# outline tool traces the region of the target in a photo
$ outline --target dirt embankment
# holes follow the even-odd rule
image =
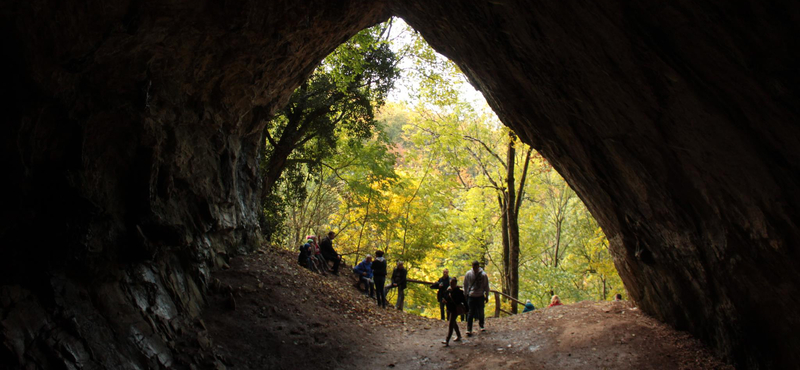
[[[392,309],[382,309],[355,290],[348,276],[318,275],[297,266],[293,252],[266,250],[261,253],[232,259],[231,268],[214,274],[218,293],[211,296],[204,320],[217,353],[221,354],[225,364],[232,369],[357,368],[454,368],[628,369],[733,369],[716,358],[696,340],[686,333],[678,332],[647,316],[626,302],[582,302],[499,319],[487,318],[486,331],[447,347],[442,346],[447,327],[444,322],[408,314]],[[462,332],[466,330],[464,323],[460,323]]]

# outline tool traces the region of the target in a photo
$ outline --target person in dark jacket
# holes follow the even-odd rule
[[[335,237],[335,233],[333,231],[329,231],[326,237],[324,237],[320,243],[321,252],[324,258],[328,261],[333,261],[334,264],[332,274],[338,275],[339,264],[341,260],[341,256],[335,251],[332,245],[332,241]]]
[[[387,272],[387,261],[383,256],[385,252],[378,250],[375,253],[376,257],[372,264],[372,268],[374,283],[376,291],[376,297],[378,306],[386,308],[386,302],[384,286],[385,284]]]
[[[429,287],[433,289],[438,289],[437,294],[437,302],[439,302],[441,320],[446,320],[446,314],[445,305],[443,301],[444,297],[447,293],[450,283],[449,270],[444,268],[442,277],[435,283]]]
[[[398,288],[398,295],[397,300],[395,308],[402,311],[404,306],[404,291],[407,285],[407,271],[404,267],[403,262],[398,262],[396,267],[393,271],[391,281],[392,282],[388,289],[394,288]]]
[[[300,265],[312,270],[311,251],[312,246],[308,243],[304,243],[306,244],[301,245],[299,249],[298,262]]]
[[[461,334],[456,319],[456,317],[466,312],[466,298],[463,291],[457,286],[458,282],[456,278],[452,278],[449,283],[451,283],[445,294],[442,301],[446,306],[449,322],[448,333],[446,339],[443,343],[445,346],[449,346],[449,342],[454,330],[456,333],[457,337],[454,341],[461,341]]]
[[[359,278],[359,282],[364,282],[365,286],[365,295],[367,295],[371,298],[374,298],[373,273],[371,268],[372,260],[372,255],[367,255],[364,260],[355,267],[353,271]]]
[[[535,307],[530,300],[527,300],[522,313],[530,312],[535,310]]]

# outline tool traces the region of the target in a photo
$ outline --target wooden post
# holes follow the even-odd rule
[[[495,291],[494,293],[495,299],[495,313],[494,317],[497,318],[499,318],[500,314],[500,310],[501,308],[500,304],[501,304],[500,298],[500,294],[499,293]]]

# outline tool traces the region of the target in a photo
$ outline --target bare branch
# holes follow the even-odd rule
[[[332,171],[334,175],[335,176],[342,181],[349,184],[349,181],[345,179],[338,173],[338,169],[331,166],[323,162],[321,162],[322,165],[332,170]]]
[[[497,189],[504,189],[503,187],[499,186],[488,172],[487,167],[483,162],[481,158],[469,147],[465,147],[476,160],[478,163],[481,170],[493,186]]]
[[[507,164],[502,160],[502,158],[492,151],[490,147],[482,141],[478,139],[468,135],[464,135],[463,137],[468,140],[481,144],[487,152],[488,152],[502,164],[503,168],[507,168]]]

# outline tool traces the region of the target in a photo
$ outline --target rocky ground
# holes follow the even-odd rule
[[[221,362],[231,369],[358,368],[448,368],[625,369],[733,369],[716,358],[701,344],[686,333],[678,332],[647,316],[627,302],[582,302],[498,319],[488,318],[485,331],[445,348],[442,344],[447,328],[444,322],[408,314],[392,309],[381,309],[354,289],[348,276],[317,275],[297,266],[294,252],[268,249],[252,255],[234,258],[229,269],[216,272],[213,285],[216,293],[212,295],[203,319]]]

